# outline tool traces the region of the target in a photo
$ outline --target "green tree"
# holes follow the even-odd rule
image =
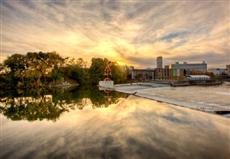
[[[15,54],[9,57],[4,61],[4,65],[9,68],[10,68],[11,72],[10,72],[13,77],[17,82],[17,86],[21,87],[25,87],[29,84],[31,84],[30,86],[38,87],[42,86],[41,78],[42,79],[47,79],[45,78],[55,67],[57,68],[61,66],[64,62],[64,59],[59,55],[55,52],[50,52],[46,53],[40,52],[29,52],[25,55],[17,54]]]
[[[26,57],[29,70],[36,70],[37,72],[36,74],[37,78],[36,83],[36,87],[42,86],[41,85],[41,78],[46,79],[44,78],[50,71],[51,73],[52,69],[60,67],[63,64],[64,60],[62,57],[55,52],[43,53],[44,52],[35,53],[37,52],[32,53],[31,52],[27,53]]]
[[[104,80],[105,76],[105,67],[108,72],[107,76],[112,79],[116,83],[123,83],[127,81],[128,72],[126,71],[128,70],[126,66],[122,66],[105,58],[92,58],[91,64],[90,68],[87,68],[87,63],[81,58],[76,59],[72,58],[64,58],[59,55],[55,52],[29,52],[24,55],[18,54],[14,54],[7,58],[4,62],[3,66],[0,65],[0,70],[2,67],[9,68],[10,71],[6,73],[0,77],[0,86],[1,88],[7,85],[11,85],[12,88],[16,87],[23,88],[37,88],[45,86],[50,86],[63,83],[65,80],[69,83],[78,83],[81,85],[89,85],[90,83],[93,85],[98,85],[99,80]],[[106,67],[109,64],[110,67]]]
[[[100,80],[103,80],[104,76],[104,70],[106,66],[106,65],[109,61],[109,60],[105,58],[106,59],[98,58],[92,58],[91,63],[91,65],[89,69],[90,77],[92,84],[97,85]]]
[[[127,81],[128,74],[128,70],[126,66],[118,65],[117,63],[113,63],[111,67],[112,73],[112,80],[116,83],[123,83]]]

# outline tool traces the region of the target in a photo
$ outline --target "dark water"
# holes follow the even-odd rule
[[[89,159],[158,159],[176,158],[183,159],[227,159],[230,155],[230,119],[220,116],[174,106],[120,93],[116,92],[102,92],[95,88],[77,88],[68,90],[61,90],[17,91],[0,93],[0,158],[10,158],[14,159],[23,158],[66,158]]]

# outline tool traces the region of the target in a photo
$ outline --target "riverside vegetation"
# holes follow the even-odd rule
[[[19,54],[14,54],[8,57],[0,66],[0,89],[13,89],[18,88],[22,89],[29,88],[50,88],[56,86],[61,86],[65,84],[72,85],[82,85],[86,86],[97,85],[99,81],[103,79],[104,75],[104,70],[108,62],[112,62],[111,68],[112,73],[111,78],[115,83],[123,83],[127,81],[128,74],[128,70],[127,66],[122,66],[105,58],[91,58],[91,64],[88,68],[85,60],[81,58],[76,59],[67,57],[68,58],[64,58],[55,52],[29,52],[25,55]]]
[[[92,109],[102,108],[106,108],[113,104],[118,103],[120,99],[126,98],[128,95],[123,93],[115,92],[115,91],[108,93],[101,91],[94,87],[90,87],[84,88],[86,87],[73,87],[66,89],[51,89],[51,90],[39,88],[40,89],[33,89],[24,91],[22,90],[13,90],[2,93],[0,90],[0,114],[2,114],[9,119],[14,121],[21,120],[35,121],[36,120],[49,120],[54,121],[58,120],[61,114],[78,109],[79,110],[85,109],[85,107],[91,106]]]

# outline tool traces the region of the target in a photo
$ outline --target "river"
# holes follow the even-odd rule
[[[0,135],[0,158],[8,159],[33,158],[66,158],[89,159],[151,159],[149,158],[160,159],[174,158],[181,159],[227,159],[230,155],[230,119],[222,116],[198,111],[172,105],[143,98],[116,92],[102,92],[95,88],[92,89],[82,88],[69,89],[71,90],[31,91],[21,91],[5,93],[0,94],[0,122],[1,126]]]

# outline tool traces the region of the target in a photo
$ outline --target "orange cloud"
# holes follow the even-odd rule
[[[14,53],[25,53],[29,51],[56,51],[64,56],[78,57],[82,57],[88,60],[93,57],[104,57],[141,67],[151,67],[155,64],[153,62],[156,56],[162,55],[166,58],[173,59],[186,56],[188,59],[192,56],[193,59],[211,61],[210,65],[217,66],[224,66],[226,61],[216,63],[212,60],[209,60],[209,56],[199,59],[203,55],[210,53],[216,56],[220,55],[225,57],[229,51],[229,36],[230,22],[229,13],[230,9],[228,0],[216,1],[203,1],[198,4],[194,1],[179,2],[167,1],[160,2],[156,1],[104,1],[103,3],[86,1],[62,1],[62,4],[55,1],[17,1],[9,0],[1,3],[1,17],[3,23],[1,35],[2,39],[1,44],[1,59]]]

